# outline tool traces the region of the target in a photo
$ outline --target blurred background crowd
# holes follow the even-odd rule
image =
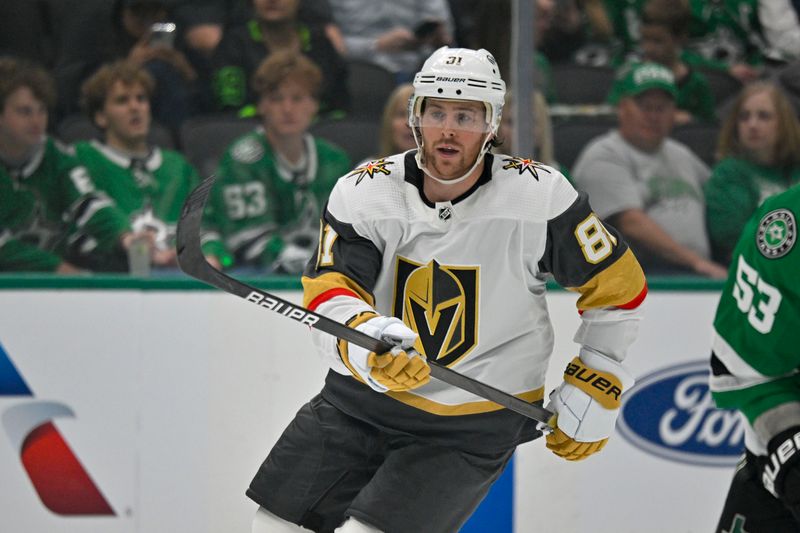
[[[218,176],[207,210],[202,244],[208,260],[219,268],[256,275],[298,275],[316,246],[318,214],[336,179],[368,161],[416,148],[406,117],[411,80],[426,56],[441,45],[489,49],[508,83],[511,63],[512,0],[21,0],[0,3],[0,272],[130,272],[136,276],[176,272],[175,229],[185,195],[211,172]],[[765,198],[800,182],[800,0],[531,0],[536,7],[530,35],[535,43],[533,117],[519,125],[512,120],[513,96],[509,91],[498,152],[533,158],[562,171],[579,190],[587,191],[596,213],[619,229],[633,246],[648,274],[724,278],[733,246],[747,218]],[[532,129],[534,153],[519,153],[510,143],[515,126]]]

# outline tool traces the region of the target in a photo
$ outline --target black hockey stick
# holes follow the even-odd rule
[[[391,349],[391,345],[352,328],[235,279],[214,268],[207,262],[201,249],[200,233],[203,209],[216,178],[212,175],[205,179],[189,196],[185,202],[177,228],[177,257],[180,268],[187,274],[199,280],[265,308],[375,352],[383,353]],[[428,360],[432,376],[444,382],[472,393],[546,425],[545,429],[553,414],[548,410],[454,371],[434,361]]]

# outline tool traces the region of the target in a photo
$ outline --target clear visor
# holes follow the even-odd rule
[[[490,132],[490,124],[487,118],[489,114],[486,105],[480,101],[429,99],[423,107],[420,103],[414,114],[414,122],[419,126],[426,128],[437,128],[449,130],[459,130],[467,132]]]

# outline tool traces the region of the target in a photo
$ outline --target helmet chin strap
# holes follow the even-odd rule
[[[438,183],[445,185],[454,185],[462,182],[467,179],[482,161],[489,148],[489,140],[493,132],[489,132],[483,144],[483,148],[476,158],[475,162],[472,166],[466,173],[459,177],[454,179],[443,179],[435,176],[432,171],[429,170],[422,159],[423,147],[421,142],[415,158],[417,165],[426,175]]]

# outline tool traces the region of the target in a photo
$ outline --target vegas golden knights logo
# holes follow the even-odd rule
[[[478,280],[479,267],[445,266],[433,261],[423,265],[398,256],[394,303],[394,316],[401,317],[403,321],[418,333],[419,337],[415,345],[416,350],[430,359],[445,365],[453,364],[466,355],[475,347],[477,340]]]

